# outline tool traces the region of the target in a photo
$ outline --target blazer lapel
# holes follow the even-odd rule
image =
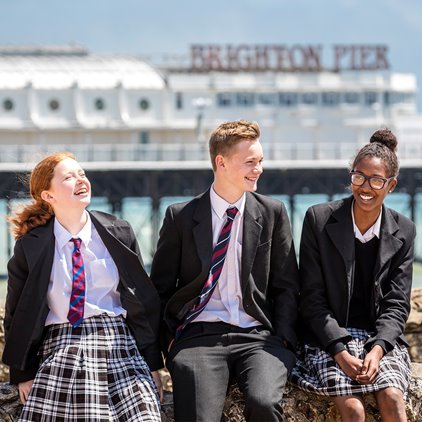
[[[383,206],[383,217],[381,227],[380,236],[380,240],[378,258],[375,271],[376,276],[375,279],[379,278],[380,273],[384,267],[402,246],[403,242],[395,236],[395,235],[399,229],[397,223],[387,208]]]
[[[193,216],[194,221],[198,223],[193,229],[193,235],[197,251],[201,261],[202,271],[200,272],[208,274],[210,267],[213,249],[212,232],[212,224],[211,207],[209,190],[202,195],[203,196],[199,199],[197,208]]]
[[[246,193],[246,198],[243,222],[243,235],[241,273],[242,294],[244,294],[248,284],[249,276],[251,272],[260,238],[262,229],[262,216],[253,195]]]
[[[127,257],[126,255],[129,251],[134,257],[138,258],[136,254],[129,248],[123,243],[114,236],[113,232],[115,231],[114,226],[113,220],[106,220],[98,214],[94,214],[90,212],[91,220],[108,250],[115,260],[121,261],[124,256],[125,260]]]
[[[102,215],[90,213],[92,223],[93,223],[104,244],[112,257],[119,271],[121,281],[127,284],[129,288],[134,288],[132,277],[128,276],[131,270],[142,271],[146,274],[139,256],[116,237],[113,233],[115,230],[113,220],[106,219],[101,216]]]
[[[351,285],[353,278],[354,247],[355,243],[354,236],[353,223],[351,215],[352,198],[351,197],[343,201],[342,205],[333,212],[331,218],[326,225],[326,230],[330,238],[342,257],[345,265],[349,291],[350,292]]]

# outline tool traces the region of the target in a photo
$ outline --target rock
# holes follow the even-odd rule
[[[4,383],[0,383],[0,420],[1,422],[5,421],[9,422],[17,420],[21,410],[22,406],[19,397],[17,387],[13,386],[6,382],[2,382]]]
[[[409,344],[409,352],[412,362],[422,362],[422,288],[412,290],[411,311],[406,325],[405,334],[407,340]]]
[[[412,298],[411,311],[406,328],[405,334],[410,346],[409,351],[412,361],[412,380],[409,392],[409,400],[407,406],[407,416],[409,422],[422,422],[422,288],[412,290]],[[283,406],[287,420],[291,422],[335,422],[340,421],[338,414],[328,398],[301,391],[294,386],[288,384],[283,399]],[[0,422],[5,421],[9,422],[17,420],[21,407],[16,387],[10,385],[6,382],[0,382]],[[235,385],[230,390],[225,403],[222,422],[243,422],[243,396]],[[163,407],[163,421],[170,422],[174,421],[173,414],[173,404],[171,390],[171,379],[166,371],[160,371],[164,387],[169,391],[165,392]],[[367,408],[367,422],[380,421],[374,396],[370,394],[364,397]],[[0,354],[3,350],[4,336],[2,320],[3,310],[0,308]],[[8,381],[8,368],[0,363],[0,381]]]
[[[341,420],[335,408],[329,398],[320,396],[300,390],[294,386],[289,384],[286,389],[283,399],[283,407],[287,421],[292,422],[340,422]],[[412,380],[409,392],[409,397],[407,405],[407,417],[409,422],[422,422],[422,363],[412,363]],[[230,390],[225,403],[222,422],[244,422],[243,411],[243,400],[242,395],[237,386],[233,386]],[[367,422],[375,422],[380,420],[374,395],[368,394],[364,396],[367,413]],[[166,392],[163,407],[164,412],[166,416],[166,422],[173,422],[173,406],[171,392]]]

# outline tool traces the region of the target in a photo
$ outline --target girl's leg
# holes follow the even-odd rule
[[[388,387],[375,393],[376,398],[381,417],[383,422],[405,422],[407,421],[405,404],[402,391],[396,388],[392,387]]]
[[[340,396],[332,398],[332,399],[341,416],[342,422],[365,422],[365,409],[363,401],[361,397],[355,396]]]

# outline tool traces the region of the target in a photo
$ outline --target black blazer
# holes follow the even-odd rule
[[[300,271],[302,284],[301,293],[301,312],[305,329],[305,342],[313,343],[324,349],[340,341],[347,342],[351,338],[346,328],[348,319],[349,306],[354,269],[354,247],[355,243],[351,210],[353,197],[309,207],[304,220],[300,250]],[[404,216],[391,209],[383,206],[378,257],[375,266],[375,274],[372,297],[372,317],[376,327],[374,336],[367,340],[365,347],[369,350],[376,341],[385,342],[390,350],[399,341],[406,345],[403,333],[410,309],[410,299],[412,279],[413,248],[416,231],[414,223]]]
[[[55,243],[54,218],[46,224],[32,230],[16,242],[13,255],[8,264],[8,287],[4,322],[5,334],[5,346],[2,359],[4,363],[10,366],[10,383],[17,383],[33,379],[39,367],[38,351],[43,338],[44,324],[49,311],[47,303],[47,293],[54,256]],[[118,289],[121,296],[121,302],[127,313],[126,320],[136,340],[138,347],[151,369],[155,370],[163,366],[158,340],[160,319],[160,301],[156,291],[144,269],[138,244],[130,224],[109,214],[94,211],[89,214],[94,225],[118,268],[120,279]]]
[[[244,308],[246,312],[277,335],[294,346],[296,342],[296,324],[299,286],[297,264],[288,216],[284,205],[279,201],[254,193],[247,193],[245,207],[243,225],[243,239],[241,269],[241,284]],[[167,337],[162,348],[165,352],[168,341],[174,337],[175,331],[185,315],[196,302],[209,272],[213,248],[212,235],[212,222],[210,196],[208,191],[186,203],[170,205],[166,212],[151,270],[151,278],[159,293],[162,303],[167,332]]]

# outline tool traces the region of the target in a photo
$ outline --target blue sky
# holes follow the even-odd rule
[[[322,44],[327,50],[334,44],[386,44],[389,48],[388,57],[393,71],[416,73],[420,87],[422,82],[422,2],[418,0],[215,0],[95,0],[0,0],[0,44],[12,45],[27,44],[61,44],[73,42],[83,45],[93,53],[127,53],[139,55],[189,54],[189,44],[196,43],[241,44]],[[422,92],[419,96],[419,104],[422,105]]]

